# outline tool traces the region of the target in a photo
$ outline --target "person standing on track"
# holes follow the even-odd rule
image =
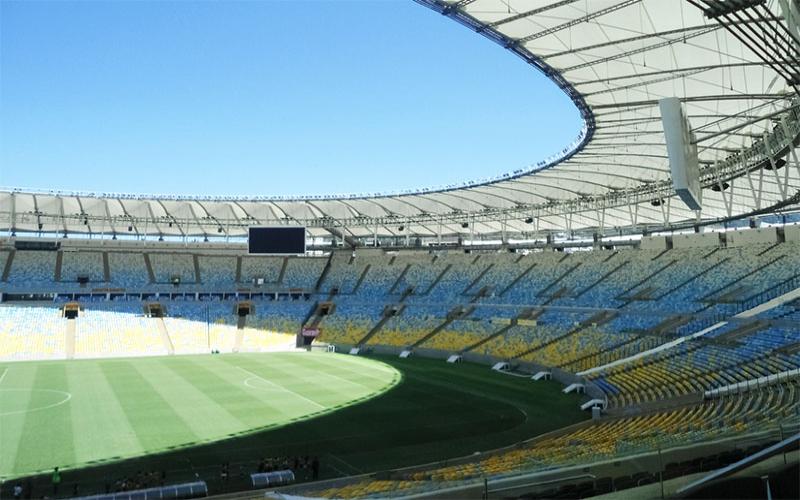
[[[51,481],[53,486],[53,495],[57,497],[60,483],[61,483],[61,475],[58,467],[55,467],[53,473],[51,477]]]

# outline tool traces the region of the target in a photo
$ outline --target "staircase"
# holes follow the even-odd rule
[[[534,263],[530,265],[530,266],[514,279],[506,286],[503,289],[503,290],[497,295],[501,297],[506,293],[521,280],[531,272],[538,264]],[[520,259],[523,257],[521,255]]]
[[[469,301],[472,305],[482,298],[489,296],[491,292],[491,285],[485,285],[478,290]]]
[[[282,284],[286,271],[288,264],[289,257],[284,257],[283,260],[282,265],[277,281],[278,284]]]
[[[56,251],[56,259],[54,275],[54,282],[60,282],[61,280],[63,260],[63,251]]]
[[[174,347],[163,319],[164,318],[153,318],[161,335],[162,342],[169,356],[170,355],[174,355],[175,352]]]
[[[630,302],[631,300],[628,296],[629,293],[646,283],[650,282],[653,278],[665,270],[674,265],[679,261],[676,260],[672,260],[667,263],[646,276],[642,279],[620,293],[614,298],[617,300],[621,300]]]
[[[781,261],[786,255],[780,255],[779,257],[759,266],[753,270],[745,273],[732,281],[713,291],[708,294],[701,299],[700,302],[718,302],[712,298],[721,293],[731,287],[737,284],[746,278],[753,275],[757,274],[766,268]]]
[[[448,271],[452,268],[453,264],[448,264],[437,276],[427,289],[422,295],[429,295],[436,285],[441,281]]]
[[[462,295],[467,295],[471,289],[479,283],[488,272],[492,269],[495,264],[491,262],[487,267],[483,269],[476,278],[469,283],[466,288],[462,291]]]
[[[411,266],[411,264],[406,264],[406,265],[403,270],[390,288],[388,292],[390,294],[394,293],[395,290],[404,278]]]
[[[321,274],[316,283],[314,288],[315,292],[319,292],[332,266],[332,262],[335,252],[331,252],[329,256]],[[281,276],[278,282],[282,282],[283,276],[285,270],[286,264],[285,260],[284,266],[281,272]]]
[[[105,283],[111,283],[111,276],[109,260],[108,252],[103,251],[102,254],[103,271]]]
[[[447,316],[444,321],[427,334],[410,346],[412,348],[417,347],[425,342],[437,334],[442,331],[454,321],[458,319],[463,319],[469,316],[476,308],[475,306],[470,306],[466,307],[458,306],[448,312]]]
[[[715,264],[697,274],[690,277],[659,296],[655,300],[660,300],[665,297],[673,293],[684,286],[712,271],[727,262],[731,258],[726,257]],[[678,261],[672,261],[673,264]]]
[[[569,331],[565,334],[555,338],[551,339],[546,342],[526,350],[513,356],[509,359],[516,359],[530,354],[567,338],[591,326],[599,326],[609,322],[615,318],[618,314],[614,312],[606,311],[602,311],[583,321],[576,327]]]
[[[245,332],[242,325],[241,328],[237,328],[233,347],[232,352],[236,353],[240,352],[244,339]],[[244,322],[241,321],[243,326]],[[236,326],[238,327],[238,322]],[[244,318],[246,317],[241,317]]]
[[[493,339],[502,335],[512,328],[517,325],[516,319],[512,319],[512,322],[504,326],[497,330],[487,337],[467,347],[461,351],[462,353],[471,351],[492,340]]]
[[[74,359],[75,353],[76,329],[76,319],[66,319],[65,336],[65,355],[66,359]]]
[[[581,297],[585,293],[594,288],[606,280],[612,275],[624,267],[629,264],[630,261],[624,261],[604,274],[598,279],[576,294],[575,297]]]
[[[335,304],[327,302],[317,302],[314,307],[311,315],[306,318],[302,325],[303,328],[317,328],[322,320],[327,316],[333,314],[335,311]],[[323,314],[325,305],[330,307],[325,314]]]
[[[400,304],[395,314],[391,314],[389,308],[394,306],[387,306],[384,310],[380,319],[356,344],[360,346],[366,344],[375,334],[379,332],[390,319],[399,316],[405,310],[405,306]]]
[[[201,274],[199,262],[199,258],[197,254],[193,254],[192,256],[194,272],[195,280],[196,285],[201,283]]]
[[[155,284],[156,280],[151,261],[150,257],[148,253],[144,253],[143,256],[148,276],[149,282],[151,284]]]
[[[371,264],[367,264],[364,269],[360,276],[351,293],[356,294],[359,289],[364,281],[368,273],[371,268]]]
[[[640,337],[633,337],[635,338],[628,339],[603,349],[571,360],[565,363],[560,364],[557,367],[568,371],[575,372],[577,366],[579,370],[580,363],[593,359],[592,366],[598,366],[607,362],[610,360],[604,360],[609,354],[639,341]],[[623,358],[625,354],[619,354],[615,359]]]
[[[542,297],[548,296],[547,292],[557,285],[573,272],[579,267],[582,266],[580,262],[572,266],[566,271],[551,283],[537,293],[537,296]],[[561,292],[563,293],[565,289],[561,288],[556,292]],[[552,295],[556,295],[559,293],[551,294]]]

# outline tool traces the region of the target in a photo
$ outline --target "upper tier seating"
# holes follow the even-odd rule
[[[259,279],[263,279],[265,283],[277,283],[280,277],[280,273],[284,263],[284,258],[276,257],[263,257],[241,256],[241,270],[240,283],[251,283],[255,280]]]
[[[229,289],[235,285],[236,281],[236,262],[237,258],[234,256],[204,256],[198,256],[198,263],[201,282],[205,285],[217,288]]]
[[[288,257],[285,272],[282,283],[285,287],[309,290],[313,290],[323,271],[327,262],[327,258],[304,258]]]
[[[56,252],[42,251],[16,251],[14,255],[8,281],[15,288],[23,290],[42,285],[50,285],[54,288],[58,288],[54,285],[55,277]]]
[[[105,275],[103,265],[103,252],[63,252],[61,275],[61,282],[76,282],[80,277],[87,278],[92,284],[102,284],[105,280]]]
[[[150,282],[143,254],[132,252],[109,252],[108,255],[111,278],[111,284],[116,287],[136,289],[137,288],[142,288]]]

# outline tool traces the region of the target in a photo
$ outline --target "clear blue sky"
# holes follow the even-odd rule
[[[212,2],[110,1],[0,1],[0,186],[93,191],[225,195],[279,195],[383,191],[437,185],[499,174],[524,167],[559,150],[576,137],[582,123],[572,104],[552,83],[505,50],[452,21],[409,0]]]

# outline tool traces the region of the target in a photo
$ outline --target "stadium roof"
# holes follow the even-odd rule
[[[668,227],[687,221],[731,218],[795,201],[800,187],[800,168],[794,148],[800,135],[800,113],[797,90],[800,83],[800,40],[797,3],[786,0],[414,0],[499,44],[550,78],[575,102],[585,122],[582,134],[556,157],[500,177],[461,185],[399,193],[332,196],[240,198],[120,195],[111,193],[68,193],[7,190],[0,192],[0,230],[103,233],[132,231],[142,235],[243,235],[247,225],[303,224],[311,227],[312,234],[345,236],[470,235],[482,237],[552,231],[606,232],[612,227]],[[697,215],[673,195],[658,99],[679,96],[697,137],[703,189],[703,210]],[[537,95],[519,95],[520,99],[537,100]],[[442,147],[458,147],[455,138]]]

